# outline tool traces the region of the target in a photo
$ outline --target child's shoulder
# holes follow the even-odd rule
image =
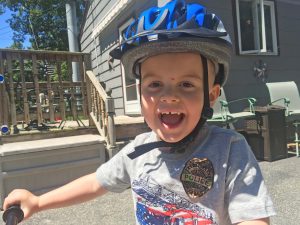
[[[128,149],[131,151],[131,149],[137,146],[148,143],[157,141],[157,140],[156,136],[154,132],[150,131],[151,132],[146,132],[138,135],[132,140],[123,148]]]
[[[133,141],[133,145],[136,146],[152,142],[158,141],[157,137],[153,131],[149,131],[151,132],[147,132],[137,135]]]
[[[209,126],[210,131],[210,135],[214,137],[219,137],[230,138],[232,140],[241,140],[246,138],[239,132],[233,129],[229,129],[220,127],[219,126],[211,125],[213,126]]]

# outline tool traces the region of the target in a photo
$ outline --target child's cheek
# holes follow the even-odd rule
[[[156,98],[155,95],[155,94],[145,91],[142,91],[142,96],[141,96],[143,101],[142,102],[146,103],[144,104],[150,103],[148,104],[154,103]]]
[[[141,102],[142,109],[146,110],[150,108],[153,101],[151,96],[150,95],[142,94],[141,99],[142,97]]]
[[[203,94],[200,92],[188,92],[184,93],[184,94],[183,98],[186,100],[193,102],[193,101],[198,103],[200,103],[198,102],[203,100]]]

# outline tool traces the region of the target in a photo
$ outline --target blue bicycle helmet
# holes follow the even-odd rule
[[[208,13],[205,7],[199,4],[186,4],[184,0],[174,0],[161,7],[152,7],[141,13],[140,16],[129,25],[123,35],[123,41],[120,46],[110,52],[110,56],[114,59],[121,59],[127,76],[133,75],[140,76],[140,63],[149,57],[163,53],[170,52],[197,52],[214,62],[219,64],[219,72],[217,77],[217,81],[222,87],[225,83],[228,76],[230,59],[232,48],[231,40],[223,25],[222,21],[214,14]]]
[[[206,8],[199,4],[186,4],[184,0],[174,0],[161,7],[153,7],[141,13],[140,16],[129,25],[123,35],[124,41],[115,49],[110,52],[110,56],[114,59],[120,59],[124,67],[126,76],[134,75],[140,78],[141,63],[149,57],[164,53],[181,52],[192,52],[199,53],[203,64],[204,102],[201,117],[194,129],[188,136],[176,143],[168,143],[163,141],[150,143],[135,147],[135,151],[127,155],[133,159],[155,148],[162,147],[171,147],[172,151],[177,152],[184,151],[188,144],[192,142],[207,119],[212,117],[213,111],[210,106],[208,82],[208,73],[207,58],[219,66],[218,72],[216,75],[215,82],[223,86],[227,80],[232,49],[231,40],[221,21],[215,14],[207,13]]]

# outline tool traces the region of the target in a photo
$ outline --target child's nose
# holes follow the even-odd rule
[[[170,103],[175,103],[179,102],[179,99],[174,97],[175,98],[165,97],[165,96],[161,98],[162,103],[163,102]]]
[[[160,99],[162,102],[169,103],[175,103],[179,102],[179,98],[176,94],[175,90],[168,89],[170,90],[165,91],[163,95],[162,95]]]

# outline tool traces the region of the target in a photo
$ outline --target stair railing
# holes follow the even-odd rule
[[[107,93],[100,83],[99,81],[91,70],[86,70],[86,82],[87,90],[88,106],[90,114],[91,121],[90,122],[94,123],[101,136],[105,138],[107,144],[107,148],[110,159],[118,150],[116,143],[116,132],[114,120],[115,112],[114,102],[113,98],[109,95]]]

